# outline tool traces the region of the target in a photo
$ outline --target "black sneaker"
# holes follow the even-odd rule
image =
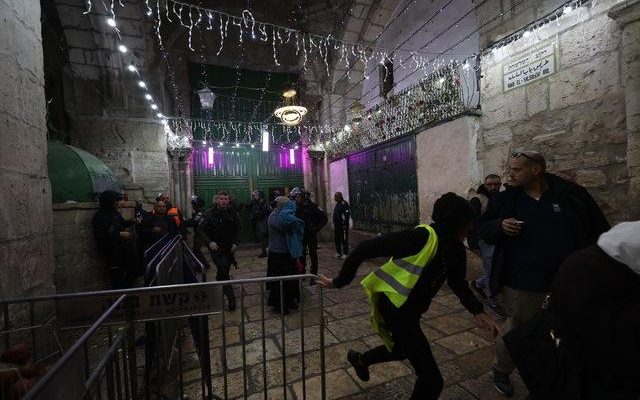
[[[487,296],[484,290],[484,288],[480,287],[475,280],[469,282],[471,283],[469,284],[471,288],[479,297],[483,298],[487,298]]]
[[[497,300],[493,299],[488,299],[489,306],[492,314],[497,318],[503,320],[505,320],[508,316]]]
[[[494,385],[497,391],[507,397],[513,397],[514,393],[514,390],[508,375],[499,371],[498,372],[494,367],[493,371],[494,379]]]
[[[350,349],[347,354],[347,358],[349,362],[354,368],[356,373],[360,380],[365,382],[370,380],[370,376],[368,368],[364,363],[362,359],[362,354],[354,350]]]

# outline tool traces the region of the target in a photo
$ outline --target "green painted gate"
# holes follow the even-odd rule
[[[416,225],[419,220],[415,135],[411,135],[406,137],[368,149],[364,151],[348,156],[349,195],[354,228],[370,231],[385,233],[409,228]]]
[[[252,190],[262,190],[267,196],[277,190],[284,194],[294,187],[303,186],[302,159],[300,150],[295,150],[295,164],[291,164],[288,149],[276,149],[266,152],[246,147],[218,147],[214,148],[213,163],[209,164],[208,155],[208,149],[204,147],[194,149],[192,161],[192,167],[195,193],[203,198],[207,207],[211,206],[213,197],[221,190],[227,190],[235,200],[235,206],[239,209],[242,225],[242,233],[241,237],[244,242],[252,241],[252,234],[248,218],[247,206],[251,199]]]

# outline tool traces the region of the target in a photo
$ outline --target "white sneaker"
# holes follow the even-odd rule
[[[343,260],[347,258],[348,255],[347,254],[343,254],[340,258],[340,259],[344,259]]]
[[[341,258],[342,255],[339,253],[335,253],[333,257],[336,258]]]

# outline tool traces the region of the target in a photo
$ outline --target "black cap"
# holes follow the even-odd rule
[[[445,232],[453,235],[456,234],[470,222],[476,218],[476,214],[466,199],[451,192],[441,196],[434,204],[432,215],[432,219],[436,224],[440,225]]]

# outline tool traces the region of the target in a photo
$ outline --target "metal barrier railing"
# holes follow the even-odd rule
[[[324,339],[325,327],[322,289],[318,288],[318,300],[312,304],[304,297],[303,280],[313,279],[313,275],[300,275],[215,282],[161,284],[168,281],[184,281],[197,265],[192,253],[181,239],[169,241],[149,264],[155,268],[155,276],[147,277],[150,283],[159,285],[142,288],[37,297],[0,301],[6,329],[0,332],[7,349],[14,340],[10,337],[45,327],[34,321],[20,329],[8,323],[11,309],[19,305],[33,308],[43,305],[55,310],[54,336],[60,336],[56,362],[24,398],[31,399],[130,399],[245,398],[259,393],[265,400],[270,396],[281,399],[290,398],[290,391],[295,383],[297,398],[326,398]],[[281,293],[287,281],[296,281],[300,293],[299,314],[284,315],[284,297],[280,297],[280,314],[267,315],[265,306],[266,284],[278,283]],[[234,312],[224,311],[222,286],[228,283],[239,292],[239,309]],[[300,363],[300,376],[287,377],[288,365],[293,360]],[[320,376],[320,393],[308,393],[307,382]],[[316,348],[309,345],[305,335],[317,331],[319,336]],[[310,357],[320,357],[320,370],[308,371]],[[282,370],[278,378],[270,367],[279,357]],[[246,313],[251,307],[251,319]],[[39,345],[34,338],[32,347]]]

